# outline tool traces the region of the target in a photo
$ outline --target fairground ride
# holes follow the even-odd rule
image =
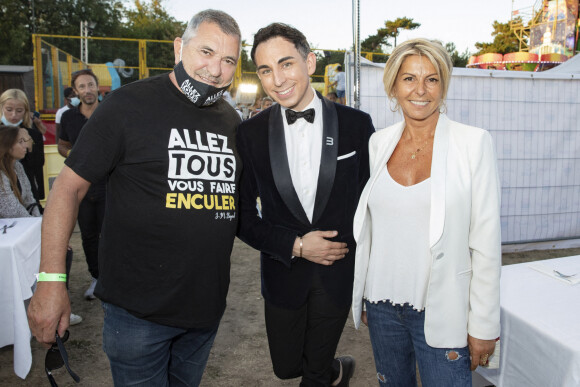
[[[477,56],[472,56],[469,60],[467,67],[474,68],[520,71],[543,71],[554,67],[564,62],[579,52],[580,48],[578,39],[580,30],[579,13],[580,0],[536,0],[534,5],[520,9],[512,9],[510,24],[511,31],[515,34],[519,42],[519,52],[509,53],[504,55],[497,53],[488,53]]]

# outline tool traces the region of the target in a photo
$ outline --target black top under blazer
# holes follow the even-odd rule
[[[326,100],[317,92],[318,98],[322,98],[323,120],[323,135],[321,161],[312,224],[308,219],[292,183],[286,150],[283,121],[280,105],[275,105],[241,124],[237,134],[237,148],[243,164],[240,186],[238,237],[261,253],[262,293],[266,301],[276,306],[296,310],[306,302],[313,276],[317,271],[325,289],[339,306],[351,305],[355,250],[352,227],[354,215],[360,195],[369,177],[368,141],[374,130],[370,116],[364,112]],[[338,235],[333,240],[347,243],[349,251],[346,257],[329,266],[317,264],[301,258],[292,259],[292,250],[296,238],[314,230],[338,230]],[[260,219],[256,207],[257,196],[261,199],[262,215]]]

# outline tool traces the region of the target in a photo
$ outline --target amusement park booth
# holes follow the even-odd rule
[[[514,71],[544,71],[559,65],[573,57],[580,50],[578,38],[580,26],[578,16],[579,0],[536,0],[533,5],[512,11],[512,17],[509,23],[510,28],[519,42],[519,52],[513,52],[503,55],[499,53],[487,53],[477,56],[473,56],[469,59],[468,68],[494,69],[502,69]]]

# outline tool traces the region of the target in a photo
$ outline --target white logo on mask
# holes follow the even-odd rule
[[[182,90],[189,100],[190,99],[193,103],[197,102],[198,98],[200,97],[200,93],[192,86],[189,79],[187,79],[180,86]]]

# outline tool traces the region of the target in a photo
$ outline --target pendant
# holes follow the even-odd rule
[[[413,159],[415,159],[417,154],[422,150],[422,148],[418,148],[415,152],[412,152],[411,157],[411,159],[415,160]]]

